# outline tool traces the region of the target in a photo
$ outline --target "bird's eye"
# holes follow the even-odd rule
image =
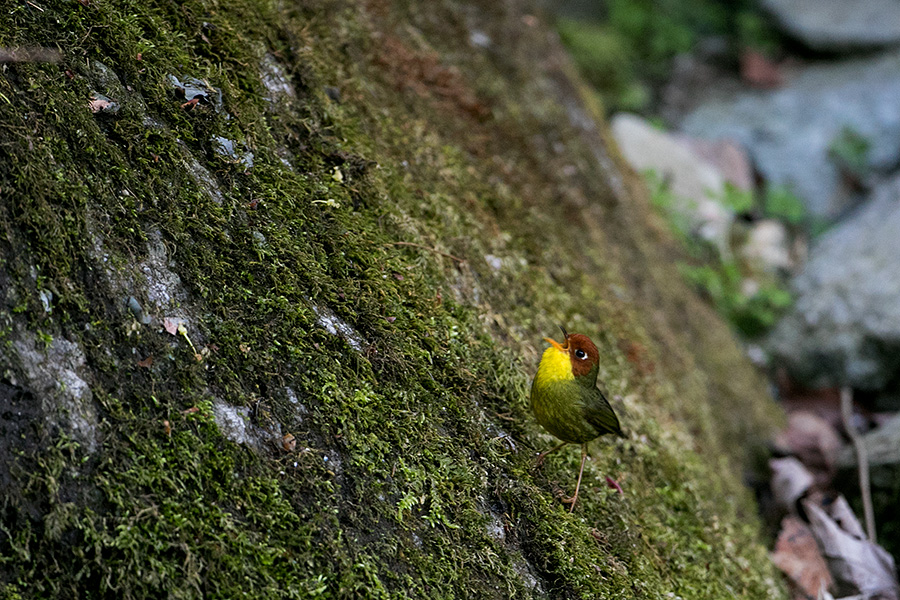
[[[578,359],[583,360],[587,358],[587,356],[586,352],[582,349],[578,349],[575,351],[575,355]]]

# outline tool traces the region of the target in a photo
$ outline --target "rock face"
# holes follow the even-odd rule
[[[829,150],[847,131],[861,136],[869,146],[863,159],[865,168],[877,171],[893,168],[900,159],[900,68],[900,52],[879,57],[811,67],[802,71],[783,88],[773,91],[747,91],[703,104],[685,118],[681,125],[687,134],[705,138],[730,138],[739,141],[750,153],[758,170],[771,183],[789,187],[801,198],[813,215],[828,218],[837,216],[854,202],[853,191],[843,182],[839,168],[829,156]]]
[[[0,598],[432,598],[647,598],[678,594],[699,600],[727,597],[779,598],[780,591],[753,518],[754,507],[739,475],[777,424],[779,413],[730,334],[672,268],[657,223],[631,174],[616,158],[556,36],[519,0],[503,3],[288,3],[233,0],[211,11],[205,0],[112,2],[73,7],[61,2],[26,7],[0,22],[4,47],[66,47],[60,64],[6,63],[0,80]],[[551,447],[528,410],[528,384],[556,322],[592,335],[601,349],[601,374],[630,438],[597,441],[574,516],[554,497],[554,482],[572,482],[579,452],[563,450],[534,473],[533,449]],[[92,110],[93,89],[118,102],[118,111]],[[607,473],[623,481],[626,497],[605,486]]]
[[[900,179],[895,179],[876,190],[871,201],[838,227],[823,236],[811,253],[812,258],[794,282],[797,301],[791,312],[779,323],[770,340],[774,355],[788,367],[794,376],[814,385],[834,385],[849,384],[860,389],[881,389],[892,381],[900,364],[900,261],[897,256],[900,239]]]
[[[772,14],[788,34],[798,39],[811,48],[824,51],[842,51],[900,44],[900,4],[895,0],[761,0],[760,4]]]

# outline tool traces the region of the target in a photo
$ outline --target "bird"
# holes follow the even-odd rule
[[[569,332],[560,324],[564,339],[562,344],[550,338],[543,339],[551,345],[544,352],[532,384],[530,398],[531,409],[538,423],[563,443],[541,453],[534,464],[539,467],[548,455],[570,444],[580,444],[582,451],[581,465],[574,495],[570,498],[564,498],[562,502],[570,504],[570,513],[574,510],[580,487],[589,442],[604,434],[613,434],[624,437],[617,415],[602,392],[596,385],[599,368],[599,354],[597,348],[587,335]]]

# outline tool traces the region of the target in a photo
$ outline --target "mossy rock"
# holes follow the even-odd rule
[[[610,151],[596,112],[548,28],[521,4],[284,2],[259,0],[160,2],[42,1],[16,3],[0,26],[0,48],[48,48],[59,62],[6,62],[0,80],[0,447],[7,458],[0,470],[0,597],[145,597],[421,598],[425,597],[756,598],[782,596],[760,536],[753,503],[740,481],[780,416],[721,321],[685,287],[671,263],[674,244],[654,221],[644,191]],[[593,337],[601,351],[601,377],[620,414],[627,439],[596,442],[574,514],[554,497],[555,488],[572,489],[579,452],[559,452],[538,472],[531,470],[534,453],[552,443],[528,414],[528,388],[543,342],[559,322]],[[606,473],[619,479],[624,496],[604,484]]]

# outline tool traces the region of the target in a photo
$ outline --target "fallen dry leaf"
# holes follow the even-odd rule
[[[808,525],[794,515],[783,518],[772,558],[773,563],[789,578],[795,600],[805,600],[809,598],[817,598],[820,589],[829,587],[832,583],[832,579],[815,539]]]
[[[177,318],[172,318],[166,317],[163,322],[163,327],[169,334],[173,335],[177,335],[179,327],[181,320]]]
[[[148,368],[152,366],[154,360],[152,354],[144,359],[137,362],[137,366],[144,368]]]
[[[738,142],[730,139],[721,139],[711,140],[680,134],[675,137],[706,162],[714,166],[727,181],[741,190],[749,191],[755,188],[754,169],[748,153]]]
[[[824,507],[813,501],[803,501],[803,507],[810,521],[810,527],[817,540],[834,579],[835,593],[840,596],[859,594],[884,600],[898,600],[900,593],[893,559],[884,549],[862,536],[862,528],[841,496],[834,502]]]
[[[786,412],[790,414],[795,411],[803,410],[814,413],[828,421],[831,425],[839,430],[843,427],[840,406],[840,389],[835,387],[811,389],[803,386],[790,378],[785,369],[776,369],[775,379],[779,395]]]
[[[817,486],[824,487],[830,483],[833,477],[838,454],[843,444],[840,436],[834,426],[822,417],[809,411],[801,410],[789,413],[788,426],[776,436],[775,443],[799,459],[814,477]]]
[[[841,495],[830,504],[828,508],[828,513],[838,526],[852,536],[861,539],[867,537],[863,528],[846,499]]]
[[[108,100],[101,98],[92,97],[89,102],[90,109],[93,113],[97,113],[109,107],[112,103]]]
[[[792,513],[796,513],[797,509],[796,503],[798,499],[802,498],[814,484],[814,477],[798,459],[794,457],[770,459],[769,464],[772,471],[771,487],[775,501],[783,510]]]

